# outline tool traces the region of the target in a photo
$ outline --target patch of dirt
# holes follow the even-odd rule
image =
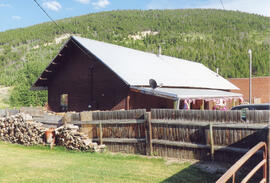
[[[55,43],[58,44],[62,43],[62,41],[69,38],[70,36],[70,34],[63,34],[65,35],[61,35],[60,37],[55,38]]]
[[[201,161],[195,164],[194,165],[202,171],[213,174],[224,174],[230,167],[230,165],[225,163],[217,162],[205,161]]]
[[[63,35],[62,35],[58,37],[57,36],[54,40],[54,42],[49,42],[44,44],[43,46],[48,46],[56,44],[59,44],[63,42],[61,41],[68,39],[70,36],[70,34],[65,34]],[[37,46],[33,47],[33,49],[35,49],[39,48],[38,44]]]
[[[41,47],[38,45],[37,45],[33,47],[33,49],[37,49]]]
[[[165,162],[166,160],[166,165],[170,165],[176,163],[190,163],[194,166],[200,169],[201,171],[212,174],[216,174],[219,176],[223,175],[230,167],[231,165],[227,163],[220,162],[204,161],[197,160],[191,159],[184,159],[168,158],[164,158]]]
[[[165,163],[166,165],[170,165],[176,163],[182,163],[180,164],[184,163],[189,162],[187,163],[195,164],[199,162],[199,160],[189,159],[180,159],[174,158],[164,157]]]
[[[148,30],[147,31],[143,31],[138,33],[138,34],[133,35],[129,35],[128,38],[135,40],[141,40],[147,36],[148,35],[156,35],[160,33],[158,31],[154,31]]]

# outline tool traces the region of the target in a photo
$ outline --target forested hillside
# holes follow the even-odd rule
[[[237,77],[248,77],[249,71],[249,64],[248,49],[252,49],[253,53],[253,74],[256,76],[270,75],[270,18],[266,17],[233,11],[192,9],[194,10],[146,10],[148,11],[136,10],[103,12],[65,19],[57,21],[64,31],[61,30],[52,23],[45,23],[25,28],[0,32],[0,85],[11,86],[15,87],[11,95],[10,101],[13,106],[29,105],[42,105],[46,100],[46,93],[42,92],[29,92],[28,90],[32,84],[49,62],[56,54],[66,38],[64,33],[74,34],[93,39],[99,40],[132,48],[156,53],[159,45],[162,47],[162,54],[177,57],[202,63],[214,71],[219,67],[220,74],[226,78]]]

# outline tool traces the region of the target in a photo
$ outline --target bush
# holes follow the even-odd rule
[[[21,69],[17,72],[18,76],[18,79],[14,88],[11,93],[10,99],[9,101],[11,106],[17,106],[15,107],[24,106],[43,106],[47,100],[47,91],[31,91],[30,89],[32,85],[36,80],[39,76],[46,64],[41,62],[26,62]]]

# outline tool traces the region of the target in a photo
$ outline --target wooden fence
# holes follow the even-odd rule
[[[250,111],[246,113],[245,121],[242,118],[241,111],[199,111],[169,110],[159,110],[151,110],[151,127],[152,131],[151,140],[153,149],[152,152],[154,155],[194,159],[223,159],[233,160],[243,153],[247,152],[249,148],[261,141],[266,141],[269,117],[269,111],[257,111],[254,116],[254,111]]]
[[[193,110],[187,111],[183,110],[163,109],[154,109],[149,112],[142,110],[119,111],[101,112],[90,112],[90,120],[71,121],[72,123],[81,126],[81,130],[89,135],[95,142],[106,144],[109,151],[163,156],[181,158],[200,159],[217,159],[222,158],[224,161],[224,155],[230,159],[234,159],[240,157],[243,153],[247,152],[249,148],[255,145],[260,141],[267,141],[267,137],[270,119],[270,111],[246,111],[244,118],[240,111],[205,111]]]
[[[88,113],[93,116],[89,118],[93,121],[73,121],[72,124],[80,125],[83,132],[87,133],[90,138],[97,142],[101,144],[106,144],[109,151],[130,153],[137,154],[146,154],[146,143],[145,145],[146,137],[145,122],[146,122],[145,118],[146,110],[141,110],[119,111],[98,112]]]

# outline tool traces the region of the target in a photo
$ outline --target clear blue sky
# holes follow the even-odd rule
[[[75,16],[102,11],[106,11],[124,9],[141,9],[145,10],[150,9],[174,9],[197,8],[209,8],[222,9],[222,5],[220,0],[36,0],[49,14],[54,20]],[[50,21],[38,7],[33,0],[0,0],[0,31],[3,31],[16,28],[24,27],[40,23]],[[237,10],[245,12],[254,13],[270,17],[270,0],[222,0],[225,10]]]

